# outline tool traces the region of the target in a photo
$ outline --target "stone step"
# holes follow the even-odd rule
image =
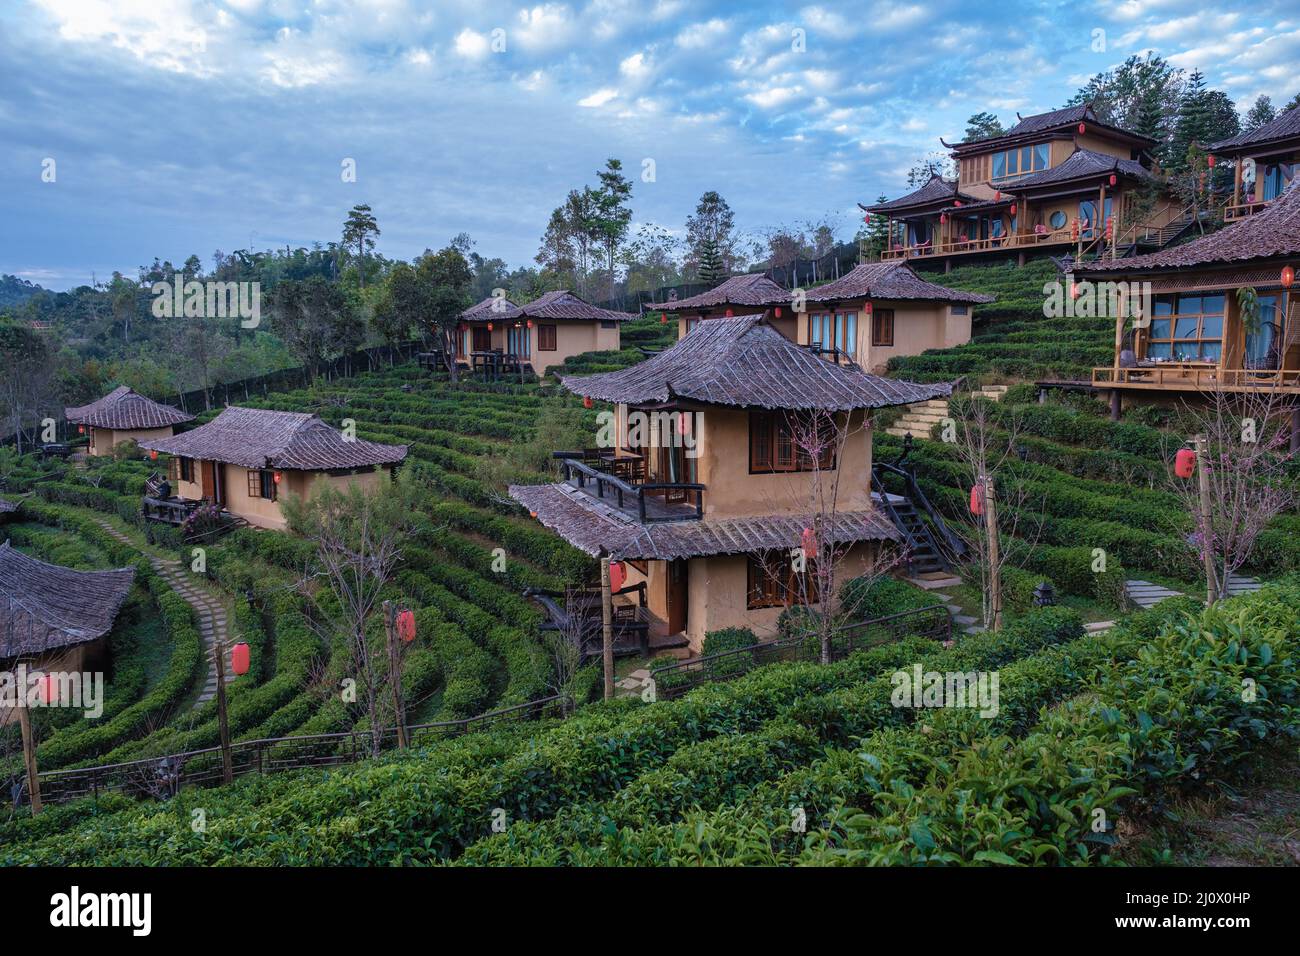
[[[1092,622],[1084,624],[1084,630],[1089,633],[1098,633],[1106,631],[1110,629],[1114,626],[1115,621],[1102,621],[1098,622]]]
[[[906,579],[911,583],[928,590],[937,590],[941,588],[958,586],[962,583],[960,578],[949,575],[940,575],[932,576],[922,575]]]

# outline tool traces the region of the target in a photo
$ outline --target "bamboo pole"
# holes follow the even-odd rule
[[[395,631],[395,612],[391,600],[384,600],[382,607],[389,655],[390,679],[393,694],[394,714],[397,737],[397,747],[404,750],[408,745],[401,682],[400,654]]]
[[[994,482],[991,477],[985,476],[983,480],[986,524],[989,537],[989,549],[992,621],[994,632],[1000,631],[1002,626],[1002,604],[1000,562],[1000,546],[996,513]]]
[[[21,734],[29,798],[33,815],[39,814],[42,809],[38,770],[30,716],[26,699],[16,701]],[[16,692],[25,695],[25,689],[21,688]]]
[[[219,737],[222,760],[223,783],[228,784],[233,781],[233,765],[228,720],[228,713],[225,680],[225,649],[221,640],[214,635],[213,654],[217,672],[217,689]]]
[[[604,555],[601,559],[602,644],[604,699],[611,700],[614,696],[614,663],[612,621],[612,601],[610,571],[610,558]]]
[[[1197,453],[1197,466],[1200,509],[1201,542],[1206,579],[1207,595],[1207,605],[1215,603],[1219,596],[1219,587],[1211,547],[1212,539],[1210,522],[1211,508],[1211,494],[1208,470],[1208,436],[1201,434],[1193,438]]]

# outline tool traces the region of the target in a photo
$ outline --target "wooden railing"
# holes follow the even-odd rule
[[[223,783],[221,747],[209,748],[114,764],[44,772],[40,773],[40,794],[45,804],[59,803],[87,796],[97,798],[101,793],[116,792],[132,796],[165,799],[175,796],[183,786],[213,786]],[[261,774],[351,763],[373,754],[373,739],[369,731],[355,730],[337,733],[256,739],[231,744],[233,774],[237,777],[254,773]],[[422,724],[406,727],[411,746],[416,747],[490,727],[498,723],[549,716],[565,716],[573,710],[573,702],[565,696],[553,696],[458,720]],[[396,728],[386,728],[380,736],[380,750],[391,750],[398,739]]]
[[[707,486],[699,483],[681,482],[646,482],[634,484],[616,476],[600,470],[582,461],[583,452],[556,451],[552,456],[560,461],[565,480],[570,481],[584,491],[594,487],[596,497],[600,499],[612,498],[620,509],[626,510],[634,505],[641,522],[699,519],[703,518],[703,494]],[[683,499],[678,508],[671,499],[677,496]]]
[[[1223,206],[1223,214],[1225,221],[1232,221],[1248,217],[1268,206],[1274,200],[1259,200],[1232,204]]]
[[[1035,247],[1045,245],[1071,244],[1078,241],[1069,226],[1061,229],[1002,235],[1004,236],[969,240],[955,239],[917,245],[897,246],[882,252],[882,259],[911,258],[969,253],[991,252]]]
[[[1300,369],[1225,369],[1208,363],[1154,362],[1137,367],[1122,367],[1117,370],[1112,366],[1095,367],[1092,372],[1092,384],[1096,386],[1121,385],[1136,387],[1207,390],[1223,388],[1241,390],[1267,389],[1300,390]]]

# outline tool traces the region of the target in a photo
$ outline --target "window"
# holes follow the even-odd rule
[[[1275,293],[1258,295],[1258,326],[1256,331],[1247,330],[1245,338],[1245,357],[1248,368],[1264,369],[1277,367],[1279,339],[1282,323],[1282,313],[1280,309],[1281,295]]]
[[[1067,221],[1067,217],[1065,212],[1061,210],[1057,210],[1050,215],[1049,224],[1053,230],[1059,230],[1064,228]]]
[[[528,359],[531,355],[531,335],[529,330],[521,324],[517,324],[507,329],[507,352]]]
[[[684,325],[684,330],[683,335],[689,335],[692,330],[697,327],[700,322],[704,320],[702,316],[700,317],[685,317],[683,321]]]
[[[817,603],[818,597],[814,562],[807,561],[803,572],[795,571],[790,551],[770,551],[759,554],[747,555],[747,605],[749,609],[790,606]]]
[[[1295,168],[1289,164],[1273,164],[1266,167],[1263,182],[1262,200],[1269,201],[1276,198],[1284,193],[1291,183]]]
[[[1217,362],[1221,355],[1225,297],[1221,292],[1203,295],[1159,295],[1155,299],[1146,352],[1146,358],[1182,361],[1200,361]]]
[[[248,474],[248,494],[250,498],[259,498],[273,501],[277,500],[278,485],[275,480],[275,472],[266,470],[259,470],[249,469]]]
[[[617,324],[615,320],[600,320],[600,329],[614,329]]]
[[[538,325],[538,347],[539,351],[553,351],[557,350],[557,327],[554,325]]]
[[[873,314],[872,331],[872,346],[890,347],[894,345],[894,309],[876,309]]]
[[[1022,176],[1047,169],[1049,164],[1049,147],[1046,143],[1030,146],[1026,146],[994,154],[992,158],[992,179],[997,180]]]
[[[751,412],[750,417],[750,474],[813,471],[814,463],[809,453],[815,444],[822,451],[816,467],[826,470],[834,468],[835,430],[823,415],[824,429],[822,436],[815,442],[811,440],[812,423],[805,419],[801,419],[792,412]]]
[[[856,328],[856,312],[813,314],[810,319],[810,344],[819,346],[824,349],[837,348],[850,358],[854,358],[856,354],[857,333]]]
[[[963,316],[968,314],[968,306],[963,304],[955,304],[951,306],[951,315],[961,315]]]
[[[179,460],[179,474],[180,480],[190,482],[194,481],[193,467],[194,463],[193,459],[182,457],[177,460]]]

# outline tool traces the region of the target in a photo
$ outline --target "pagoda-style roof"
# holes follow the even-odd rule
[[[15,512],[19,508],[19,503],[0,498],[0,514],[7,514]]]
[[[128,386],[120,386],[98,400],[83,406],[65,408],[65,417],[70,423],[117,430],[130,430],[159,428],[192,421],[195,417],[171,406],[159,403],[137,393]]]
[[[758,307],[787,304],[791,302],[791,292],[761,273],[731,276],[712,289],[686,299],[672,300],[647,306],[650,310],[679,311],[714,308],[729,305],[747,307]]]
[[[896,260],[888,262],[860,264],[836,281],[808,290],[807,302],[824,302],[853,299],[905,300],[922,300],[974,304],[985,304],[995,301],[994,296],[949,288],[923,279],[906,263]]]
[[[1221,141],[1207,147],[1212,152],[1220,152],[1236,155],[1247,154],[1276,145],[1285,145],[1287,141],[1300,141],[1300,105],[1280,114],[1270,121],[1255,129]]]
[[[1024,193],[1044,187],[1059,186],[1079,181],[1081,186],[1099,177],[1114,174],[1136,179],[1151,179],[1154,175],[1138,161],[1080,148],[1073,153],[1063,162],[1056,166],[1038,173],[1031,174],[1008,184],[1005,189],[1017,193]]]
[[[886,213],[920,208],[930,206],[937,207],[951,205],[954,200],[976,202],[976,197],[959,191],[955,182],[944,179],[935,172],[926,183],[917,190],[896,199],[868,206],[861,206],[865,211],[873,213]]]
[[[605,401],[632,404],[659,403],[681,398],[702,403],[746,408],[841,411],[908,404],[950,394],[951,384],[920,384],[870,375],[856,368],[839,366],[790,341],[758,315],[704,321],[670,348],[626,369],[594,375],[561,377],[564,385],[577,394]]]
[[[194,459],[218,461],[252,469],[335,470],[396,463],[405,460],[408,446],[384,444],[360,440],[346,440],[340,432],[316,416],[310,414],[232,406],[225,409],[213,420],[181,435],[139,443],[141,448]]]
[[[44,562],[19,552],[7,542],[0,543],[0,660],[31,656],[96,640],[110,631],[133,582],[135,571],[130,568],[101,571],[80,571]]]
[[[527,317],[545,320],[581,320],[626,321],[637,317],[632,314],[605,309],[592,305],[568,290],[560,290],[545,293],[532,301],[520,306],[504,298],[488,297],[461,313],[460,320],[470,322],[508,321]]]
[[[575,547],[592,556],[608,555],[616,559],[647,560],[671,560],[715,555],[749,553],[798,547],[804,529],[813,526],[814,515],[795,513],[687,521],[641,523],[568,484],[509,486],[509,495],[536,514],[539,520]],[[891,521],[879,510],[842,512],[822,518],[824,538],[830,543],[841,544],[873,540],[900,541],[901,535]]]
[[[1103,122],[1098,117],[1091,104],[1080,104],[1073,106],[1023,117],[1017,114],[1018,122],[1001,135],[973,141],[950,144],[940,139],[944,146],[950,148],[957,156],[981,153],[1050,137],[1057,138],[1074,131],[1081,122],[1091,131],[1102,130],[1114,139],[1120,139],[1140,148],[1152,148],[1157,141],[1142,134]]]
[[[1077,270],[1081,274],[1105,272],[1109,274],[1228,265],[1273,258],[1294,257],[1300,254],[1300,188],[1292,188],[1259,212],[1216,232],[1189,242],[1135,258],[1089,263]]]

